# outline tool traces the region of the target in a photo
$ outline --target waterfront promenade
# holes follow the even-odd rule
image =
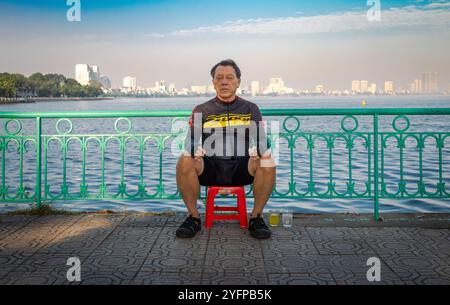
[[[273,227],[273,237],[268,240],[255,240],[235,222],[216,222],[211,230],[203,229],[194,239],[175,239],[175,229],[185,217],[184,213],[164,215],[153,215],[141,213],[108,214],[50,215],[42,216],[0,215],[0,285],[25,284],[66,285],[89,284],[153,285],[162,284],[191,285],[200,284],[276,285],[321,284],[326,285],[371,284],[450,284],[450,214],[382,214],[383,221],[375,222],[372,215],[345,214],[295,215],[293,228]],[[367,260],[372,257],[380,258],[381,266],[381,282],[369,282],[366,276],[368,269]],[[67,260],[71,257],[78,257],[81,263],[81,281],[69,282],[66,277],[68,269]]]

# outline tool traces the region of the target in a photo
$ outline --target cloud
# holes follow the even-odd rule
[[[450,27],[450,10],[446,9],[450,7],[450,3],[435,2],[422,6],[410,6],[399,8],[392,8],[381,11],[381,20],[377,22],[369,22],[367,16],[367,12],[344,12],[324,15],[310,16],[302,16],[279,18],[262,18],[242,20],[229,21],[216,25],[205,26],[189,29],[182,29],[171,32],[167,34],[152,34],[153,37],[176,36],[184,36],[204,34],[268,34],[291,35],[353,31],[358,30],[407,28],[409,27],[434,28],[446,28]]]
[[[431,3],[425,6],[425,8],[433,9],[438,8],[445,8],[450,7],[450,2],[445,3],[441,2],[434,2],[436,3]]]

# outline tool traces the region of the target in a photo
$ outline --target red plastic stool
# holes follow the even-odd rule
[[[205,227],[209,229],[212,227],[214,220],[239,220],[240,224],[240,227],[244,229],[248,227],[247,217],[246,202],[245,191],[243,186],[209,186],[207,193],[206,211],[205,220]],[[222,194],[220,195],[229,194],[233,194],[237,195],[237,206],[216,206],[214,201],[217,194]],[[214,211],[235,211],[238,213],[228,214],[215,214]]]

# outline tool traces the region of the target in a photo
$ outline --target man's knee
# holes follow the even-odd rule
[[[263,168],[275,168],[276,166],[276,164],[274,158],[270,152],[266,155],[263,155],[260,159],[260,161],[259,166]]]
[[[249,161],[249,171],[250,169],[252,173],[253,172],[259,168],[265,168],[275,170],[276,166],[277,166],[273,156],[268,157],[270,158],[260,158],[254,159],[250,158]]]
[[[198,173],[201,169],[201,162],[196,160],[190,156],[181,156],[178,161],[177,166],[177,173],[181,174],[182,175],[186,175],[192,172],[196,172],[198,175]]]
[[[253,163],[249,164],[249,169],[248,167],[249,173],[253,176],[255,176],[257,171],[262,173],[265,176],[274,176],[276,173],[276,166],[270,167],[261,167],[260,162],[260,160],[258,160]]]

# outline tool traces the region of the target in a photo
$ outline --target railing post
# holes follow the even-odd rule
[[[379,180],[378,161],[379,163],[378,156],[378,114],[374,114],[373,118],[374,144],[374,217],[375,221],[379,221],[379,189],[378,191],[379,185]]]
[[[36,137],[37,135],[36,144],[36,197],[36,207],[39,209],[41,206],[41,157],[42,143],[41,139],[42,131],[42,126],[41,117],[36,117]]]

